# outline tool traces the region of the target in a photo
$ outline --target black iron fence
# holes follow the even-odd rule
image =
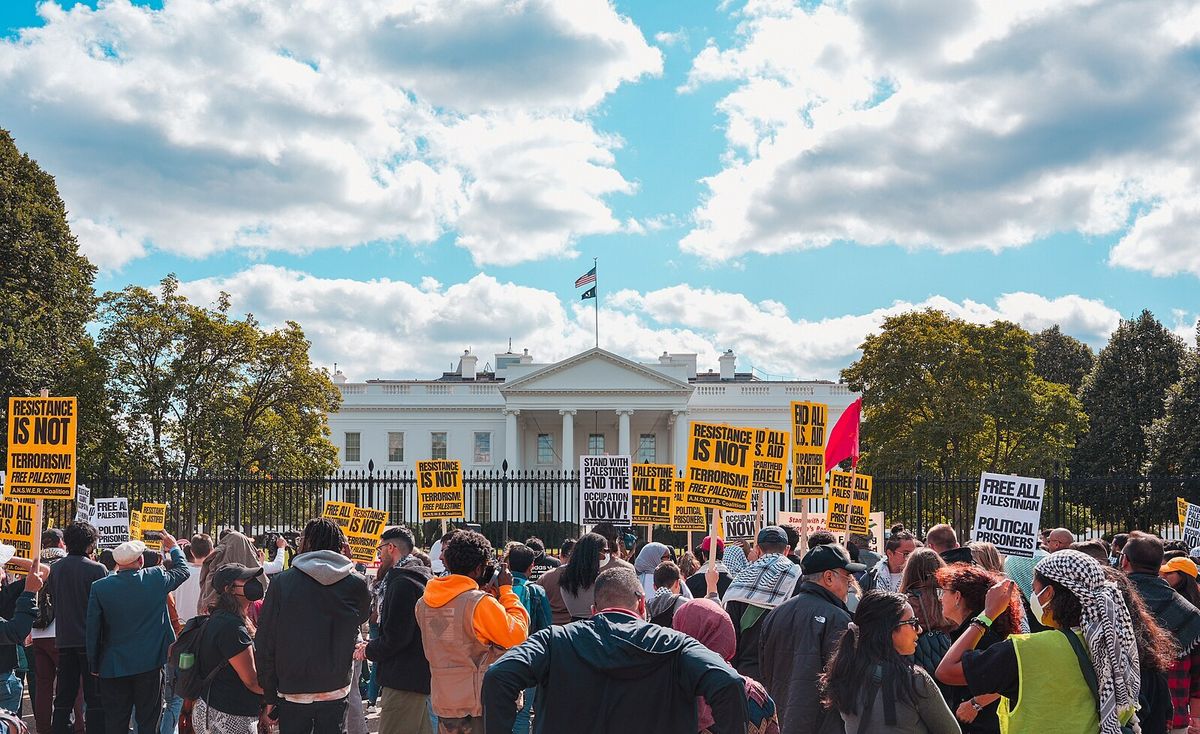
[[[410,471],[343,471],[327,477],[291,478],[258,473],[235,472],[185,477],[81,477],[95,497],[126,497],[135,510],[144,502],[167,502],[169,530],[180,533],[236,526],[250,534],[299,529],[310,518],[321,514],[325,501],[340,500],[388,511],[390,524],[411,524],[422,541],[431,542],[439,532],[440,522],[418,523],[415,474]],[[1111,478],[1107,477],[1069,478],[1056,475],[1048,477],[1042,516],[1043,527],[1066,527],[1083,536],[1092,537],[1139,529],[1154,531],[1165,538],[1181,537],[1176,514],[1176,496],[1200,504],[1200,476]],[[572,471],[494,471],[466,471],[464,485],[467,516],[497,545],[507,538],[541,537],[551,546],[580,533],[578,475]],[[884,513],[885,524],[901,523],[919,533],[938,523],[951,523],[964,538],[973,524],[979,477],[954,478],[916,476],[906,477],[874,477],[872,511]],[[801,500],[790,499],[790,476],[787,493],[766,493],[765,520],[772,523],[781,511],[801,511]],[[74,517],[74,502],[47,501],[45,512],[51,522],[60,525]],[[683,546],[687,534],[672,532],[664,526],[654,528],[654,539]],[[812,515],[824,515],[824,500],[807,500]]]

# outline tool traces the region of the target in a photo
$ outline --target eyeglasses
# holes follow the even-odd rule
[[[922,625],[918,619],[914,617],[907,620],[903,620],[897,623],[897,627],[904,626],[911,626],[915,631],[919,633],[922,629]]]
[[[935,592],[938,600],[941,601],[948,590],[942,587],[936,587]]]

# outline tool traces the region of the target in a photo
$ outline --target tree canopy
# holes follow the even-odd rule
[[[1057,324],[1032,336],[1034,371],[1041,377],[1049,382],[1067,385],[1073,394],[1077,394],[1085,377],[1090,371],[1095,361],[1095,355],[1088,345],[1062,332]]]

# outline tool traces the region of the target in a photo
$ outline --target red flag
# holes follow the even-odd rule
[[[862,399],[860,398],[849,405],[839,418],[828,437],[825,448],[825,466],[827,470],[831,470],[847,458],[852,458],[852,465],[856,467],[859,456],[859,440]]]

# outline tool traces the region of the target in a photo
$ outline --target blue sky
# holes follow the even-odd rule
[[[0,3],[0,96],[8,107],[0,123],[57,178],[82,247],[101,267],[100,290],[153,282],[174,271],[197,300],[228,290],[236,307],[273,324],[293,317],[306,326],[317,362],[344,364],[353,378],[430,375],[468,346],[487,356],[508,342],[551,359],[591,345],[591,304],[581,311],[572,282],[599,257],[603,346],[640,359],[665,351],[700,351],[702,367],[727,347],[766,375],[833,378],[883,316],[916,305],[934,305],[978,321],[1007,317],[1035,330],[1053,323],[1099,347],[1119,319],[1148,308],[1184,336],[1200,315],[1200,198],[1196,185],[1196,95],[1162,94],[1160,90],[1196,88],[1200,35],[1186,3],[1099,2],[1089,13],[1044,3],[1010,9],[964,2],[957,17],[930,4],[872,0],[790,6],[781,2],[449,2],[422,15],[401,2],[334,3],[306,18],[264,0],[222,3],[61,3],[38,14],[35,1]]]

